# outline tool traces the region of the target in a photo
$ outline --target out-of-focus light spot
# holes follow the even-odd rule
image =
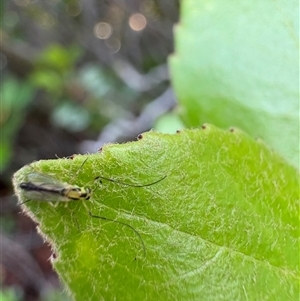
[[[24,7],[30,4],[30,0],[14,0],[15,4],[18,6]]]
[[[3,70],[7,65],[7,59],[5,55],[1,53],[0,54],[0,70]]]
[[[5,25],[6,26],[10,28],[14,27],[18,22],[19,20],[19,18],[16,12],[12,11],[7,11],[3,16],[3,21]]]
[[[94,34],[97,38],[102,39],[107,39],[111,36],[113,31],[112,27],[109,23],[103,22],[98,22],[94,27]]]
[[[110,49],[111,52],[116,53],[120,50],[121,46],[121,43],[119,39],[115,38],[111,38],[105,41],[106,46]]]
[[[77,16],[81,13],[82,9],[82,7],[81,3],[77,2],[72,2],[68,3],[66,7],[66,11],[69,15],[74,17]]]
[[[147,25],[147,21],[144,15],[138,13],[134,13],[136,14],[131,15],[129,19],[129,26],[135,31],[139,31],[143,30],[146,26]]]
[[[47,13],[44,13],[39,16],[39,23],[44,29],[48,29],[52,27],[55,23],[55,21],[54,17]]]

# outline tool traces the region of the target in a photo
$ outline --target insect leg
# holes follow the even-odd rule
[[[143,252],[145,258],[146,255],[146,250],[144,242],[141,236],[135,228],[130,225],[123,222],[119,221],[104,217],[100,216],[94,215],[89,211],[88,212],[91,217],[101,219],[107,221],[115,222],[128,227],[133,230],[138,237],[143,247]]]
[[[127,186],[136,187],[144,187],[153,185],[158,183],[166,178],[166,176],[165,176],[158,180],[154,182],[146,184],[140,185],[142,184],[131,184],[122,182],[112,179],[101,176],[97,176],[96,178],[95,176],[95,180],[100,180],[100,183],[102,183],[101,179],[102,179],[115,183]]]

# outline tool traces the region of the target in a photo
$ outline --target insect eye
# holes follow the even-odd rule
[[[82,195],[86,200],[89,200],[91,196],[91,190],[88,188],[86,188],[84,192],[83,191]]]

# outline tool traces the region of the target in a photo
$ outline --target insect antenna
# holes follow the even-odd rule
[[[133,230],[138,237],[143,247],[143,252],[145,258],[146,255],[146,250],[144,242],[141,236],[135,228],[130,225],[120,221],[115,220],[101,216],[93,215],[89,210],[88,212],[91,217],[101,219],[107,221],[115,222],[128,227]]]
[[[77,178],[82,168],[85,164],[88,159],[88,156],[82,163],[76,172],[71,181],[71,183],[74,182],[74,179]]]
[[[157,183],[158,183],[166,178],[166,176],[165,176],[158,180],[154,182],[146,184],[140,185],[142,184],[132,184],[126,183],[116,180],[108,178],[102,176],[98,176],[94,179],[97,180],[99,180],[99,178],[101,183],[102,183],[101,179],[109,181],[115,183],[127,186],[136,187],[144,187],[153,185]]]

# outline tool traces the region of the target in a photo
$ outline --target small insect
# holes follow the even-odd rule
[[[21,203],[21,205],[31,200],[46,202],[65,202],[76,201],[83,200],[81,201],[89,200],[92,194],[91,189],[87,188],[83,188],[76,185],[71,185],[67,183],[62,182],[48,175],[37,172],[32,172],[28,174],[28,182],[22,182],[19,186],[27,200]],[[88,212],[91,217],[101,219],[107,221],[115,222],[121,225],[126,226],[133,230],[138,237],[142,244],[143,248],[144,255],[145,257],[145,245],[143,241],[141,236],[135,228],[130,225],[123,222],[100,216],[94,215],[88,210]],[[101,179],[104,180],[123,185],[134,187],[144,187],[153,185],[161,181],[166,178],[166,176],[154,182],[142,185],[125,183],[112,179],[101,176],[97,176],[94,180],[98,180],[102,183]]]
[[[28,182],[23,182],[18,186],[22,189],[23,193],[27,200],[24,202],[22,204],[30,200],[34,200],[50,202],[66,202],[80,200],[89,200],[91,196],[91,190],[88,188],[84,188],[74,185],[74,186],[60,181],[54,178],[44,174],[36,172],[28,173]]]

